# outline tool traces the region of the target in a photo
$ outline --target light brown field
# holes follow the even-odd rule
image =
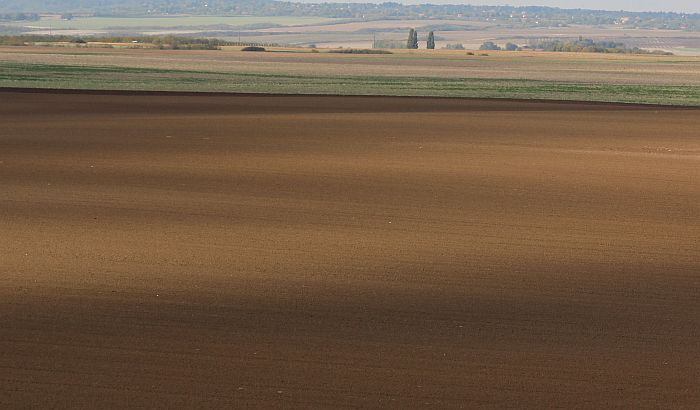
[[[316,44],[322,47],[344,47],[367,48],[372,47],[373,38],[404,41],[409,28],[416,28],[420,33],[422,38],[432,29],[436,30],[437,39],[436,44],[438,49],[450,44],[462,44],[469,49],[477,48],[486,41],[493,41],[502,46],[508,42],[527,46],[530,40],[546,38],[553,39],[557,38],[572,39],[580,36],[597,40],[621,42],[627,46],[670,51],[680,55],[698,55],[700,47],[700,33],[674,30],[648,29],[632,29],[620,26],[603,26],[599,27],[585,26],[553,27],[528,27],[508,28],[481,21],[423,19],[425,20],[382,20],[333,24],[303,25],[252,30],[247,30],[245,34],[246,39],[252,41],[298,45]],[[448,30],[440,30],[441,26],[453,26]],[[456,26],[463,26],[464,30],[458,30]]]
[[[378,20],[354,22],[330,24],[310,25],[301,25],[285,27],[277,27],[254,30],[255,32],[264,33],[323,33],[338,32],[351,33],[359,31],[375,30],[396,29],[424,28],[433,25],[456,25],[468,27],[474,27],[489,28],[492,24],[478,21],[427,19],[420,20]]]
[[[700,110],[588,104],[399,98],[61,94],[1,92],[0,109],[0,408],[386,407],[693,408],[700,402],[699,334],[700,210]]]
[[[425,50],[397,50],[392,55],[351,55],[320,53],[315,54],[306,49],[270,49],[287,52],[245,53],[235,46],[223,51],[138,50],[91,48],[87,49],[38,47],[0,47],[0,62],[95,66],[110,66],[238,73],[329,76],[370,76],[511,79],[581,82],[607,84],[692,85],[700,85],[700,57],[624,55],[583,53],[509,52],[489,52],[487,56],[469,56],[463,51],[436,50],[432,52]]]

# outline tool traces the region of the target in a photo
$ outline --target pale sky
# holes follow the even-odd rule
[[[663,1],[655,0],[506,0],[502,1],[496,0],[472,0],[468,1],[460,0],[391,0],[399,3],[410,4],[430,3],[435,4],[461,4],[484,5],[541,6],[546,6],[564,8],[577,8],[611,10],[642,11],[672,11],[679,12],[700,13],[700,1],[696,0],[667,0]],[[370,2],[380,3],[386,0],[293,0],[310,3],[333,2],[359,2],[363,3]]]

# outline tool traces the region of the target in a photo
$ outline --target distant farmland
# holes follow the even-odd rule
[[[279,25],[304,25],[325,23],[335,20],[321,17],[304,17],[284,16],[276,17],[232,16],[179,16],[175,17],[150,17],[134,18],[100,17],[81,18],[70,20],[45,20],[33,22],[18,22],[13,24],[23,26],[32,26],[46,28],[51,28],[56,30],[69,29],[94,30],[107,30],[113,28],[137,28],[141,27],[158,28],[189,27],[220,25],[227,25],[238,26],[258,24]]]
[[[573,54],[565,53],[507,53],[491,52],[487,55],[468,56],[466,52],[438,51],[396,52],[390,55],[370,55],[315,53],[300,49],[275,49],[267,53],[243,53],[234,47],[223,51],[123,50],[96,48],[0,47],[0,87],[215,92],[310,94],[423,96],[570,100],[683,105],[700,105],[700,57]]]
[[[492,22],[450,18],[365,20],[337,19],[317,17],[276,16],[262,17],[240,16],[177,16],[173,17],[148,17],[134,18],[102,17],[14,22],[0,22],[0,33],[4,26],[14,32],[19,31],[47,34],[97,35],[108,33],[125,35],[146,34],[182,34],[230,39],[242,36],[247,41],[302,46],[316,45],[320,47],[371,47],[374,39],[397,41],[404,41],[409,28],[418,29],[422,43],[429,30],[435,31],[437,48],[442,48],[450,44],[462,44],[467,48],[477,48],[485,41],[492,41],[503,46],[507,42],[524,45],[542,38],[577,38],[581,36],[599,41],[603,40],[620,42],[630,47],[639,47],[645,49],[660,49],[686,55],[700,55],[700,32],[640,28],[632,30],[613,25],[603,26],[576,25],[561,27],[550,27],[544,30],[538,28],[509,26]]]

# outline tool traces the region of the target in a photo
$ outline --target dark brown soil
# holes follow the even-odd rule
[[[0,408],[212,408],[430,407],[695,408],[700,402],[700,110],[587,104],[383,98],[56,94],[2,92],[0,100]]]

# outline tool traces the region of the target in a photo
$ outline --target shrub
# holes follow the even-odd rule
[[[500,50],[502,49],[497,45],[494,43],[490,41],[486,41],[488,42],[484,42],[480,47],[480,50],[491,50],[495,51]]]
[[[374,42],[373,47],[375,49],[398,49],[406,47],[406,42],[397,40],[378,39]]]
[[[444,47],[447,49],[452,50],[463,50],[465,49],[463,45],[458,43],[456,44],[448,44]]]
[[[263,47],[257,46],[248,46],[242,48],[241,51],[260,52],[264,52],[267,50]]]

